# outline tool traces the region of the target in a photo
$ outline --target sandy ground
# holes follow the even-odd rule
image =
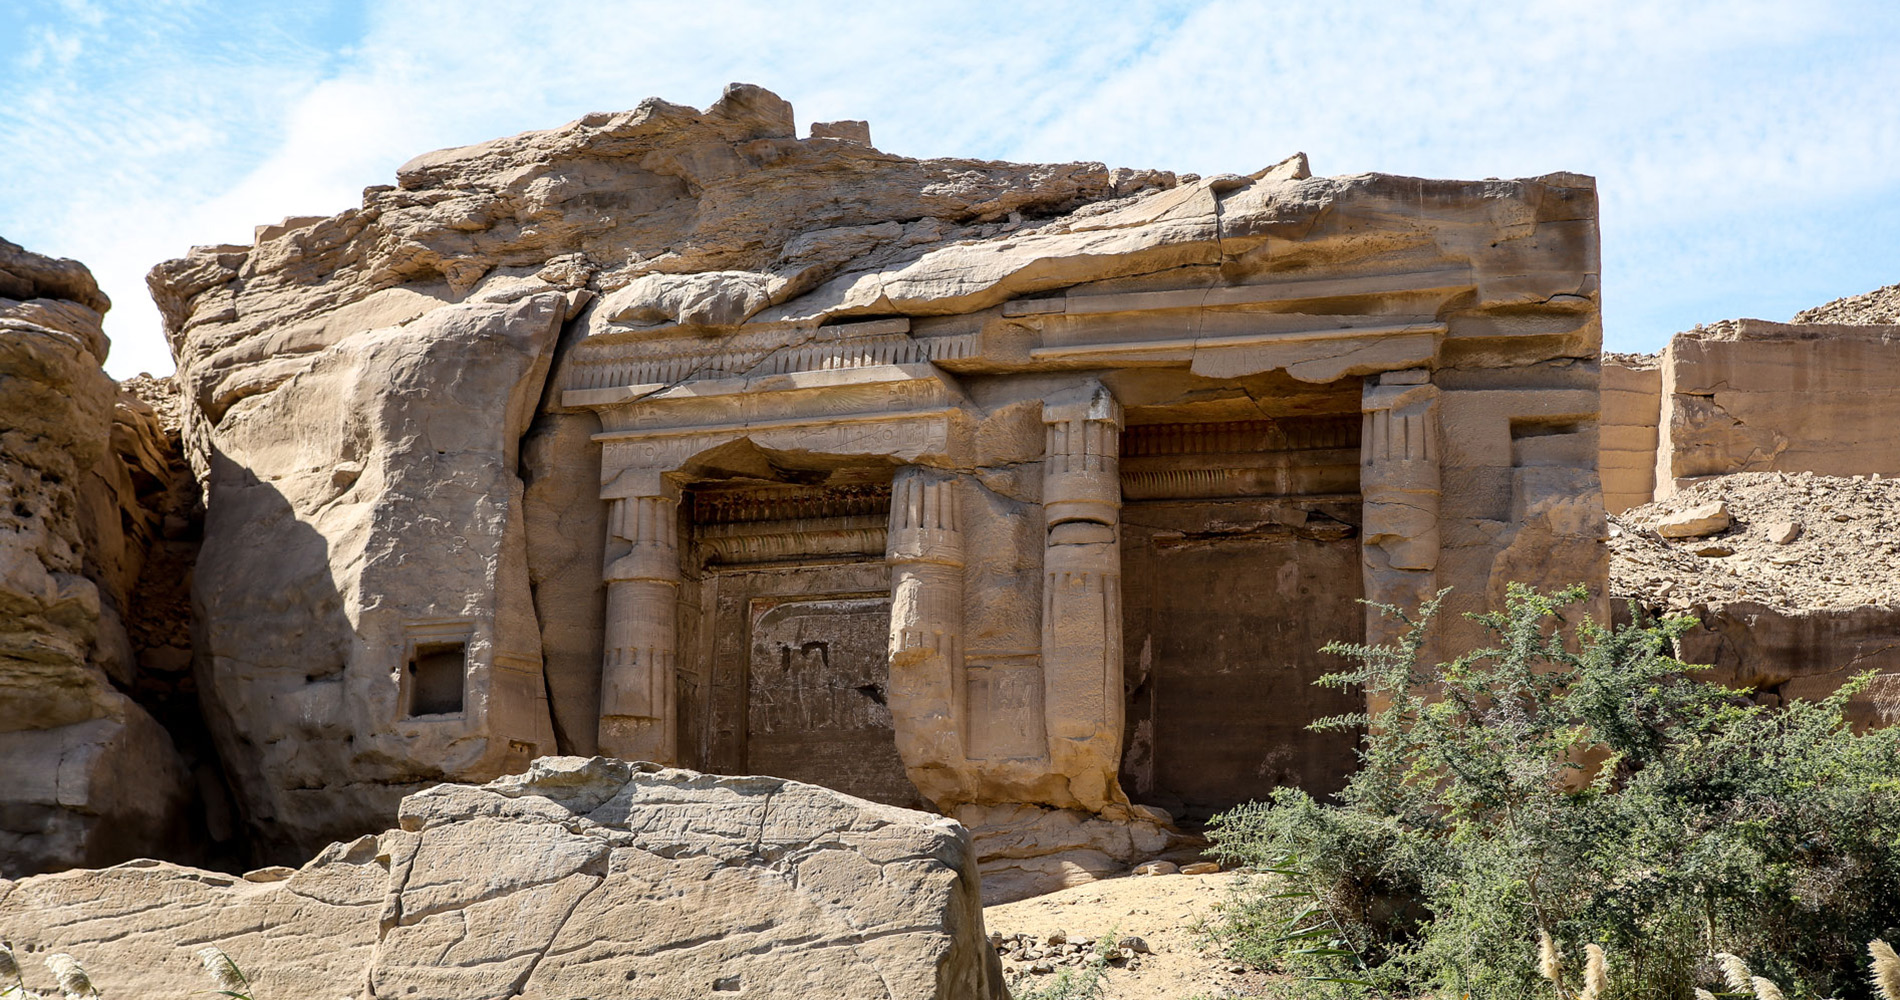
[[[1146,941],[1153,954],[1138,956],[1136,969],[1110,967],[1104,978],[1106,998],[1117,1000],[1181,1000],[1261,995],[1265,977],[1259,973],[1235,972],[1233,964],[1198,946],[1195,929],[1240,876],[1231,872],[1203,875],[1130,876],[1091,883],[1030,899],[985,908],[986,930],[1005,935],[1027,933],[1042,939],[1057,931],[1073,937],[1138,936]],[[1005,959],[1004,968],[1009,979],[1025,973],[1029,964]],[[1038,986],[1054,976],[1029,976],[1027,982]]]

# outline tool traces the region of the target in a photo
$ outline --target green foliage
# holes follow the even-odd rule
[[[1851,731],[1841,713],[1865,677],[1823,702],[1758,708],[1730,689],[1699,681],[1668,652],[1692,620],[1642,621],[1615,631],[1565,613],[1585,596],[1580,588],[1548,596],[1514,585],[1503,610],[1478,616],[1490,644],[1434,666],[1422,662],[1438,600],[1410,620],[1394,609],[1406,632],[1391,645],[1329,645],[1358,664],[1320,683],[1366,691],[1370,713],[1318,721],[1317,728],[1366,726],[1361,767],[1334,803],[1287,789],[1219,817],[1210,832],[1222,857],[1273,876],[1251,880],[1221,908],[1211,929],[1231,957],[1312,977],[1366,983],[1362,989],[1512,999],[1552,988],[1538,976],[1539,931],[1559,943],[1564,994],[1579,988],[1584,942],[1601,943],[1612,957],[1611,996],[1689,997],[1693,986],[1715,982],[1714,951],[1735,952],[1794,995],[1867,997],[1857,966],[1863,944],[1900,923],[1900,730]],[[1287,921],[1309,909],[1299,928],[1327,927],[1332,950],[1302,950]]]

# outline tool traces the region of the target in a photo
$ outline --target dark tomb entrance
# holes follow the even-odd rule
[[[1126,724],[1122,786],[1135,801],[1160,807],[1191,823],[1289,784],[1319,794],[1336,791],[1355,765],[1355,733],[1314,733],[1305,727],[1316,718],[1363,710],[1360,694],[1315,686],[1316,678],[1348,664],[1318,650],[1329,641],[1362,641],[1365,616],[1359,538],[1359,413],[1219,423],[1130,426],[1123,436],[1123,558]]]
[[[887,699],[889,668],[890,573],[884,558],[890,491],[885,483],[811,487],[765,485],[704,487],[689,494],[698,614],[691,641],[703,653],[697,673],[706,683],[700,758],[708,769],[728,773],[758,773],[810,782],[876,801],[916,808],[927,807],[902,767]]]

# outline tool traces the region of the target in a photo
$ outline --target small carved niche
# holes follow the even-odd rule
[[[462,702],[467,684],[467,664],[469,648],[466,639],[436,639],[430,638],[409,643],[409,662],[405,667],[405,682],[409,688],[409,715],[462,715]]]

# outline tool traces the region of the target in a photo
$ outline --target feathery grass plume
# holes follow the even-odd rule
[[[62,993],[69,999],[100,995],[80,963],[69,954],[55,953],[45,958],[45,965],[53,974]]]
[[[1545,979],[1561,987],[1562,963],[1560,954],[1552,937],[1547,930],[1539,928],[1539,973]]]
[[[1752,972],[1742,959],[1730,953],[1720,951],[1715,957],[1724,977],[1725,982],[1730,992],[1741,993],[1750,993],[1754,990],[1751,981],[1753,977]]]
[[[197,955],[205,971],[219,991],[227,995],[248,997],[249,980],[232,959],[216,946],[199,949]]]
[[[1715,995],[1706,989],[1697,986],[1693,992],[1695,1000],[1716,1000]]]
[[[1768,979],[1758,976],[1751,978],[1752,989],[1757,1000],[1785,1000],[1784,995],[1777,985]]]
[[[1587,958],[1584,974],[1584,989],[1580,996],[1584,1000],[1598,1000],[1607,990],[1607,959],[1603,949],[1599,945],[1592,943],[1585,946]]]
[[[1871,981],[1884,1000],[1900,1000],[1900,955],[1883,939],[1875,939],[1869,943],[1868,950],[1871,960]]]

